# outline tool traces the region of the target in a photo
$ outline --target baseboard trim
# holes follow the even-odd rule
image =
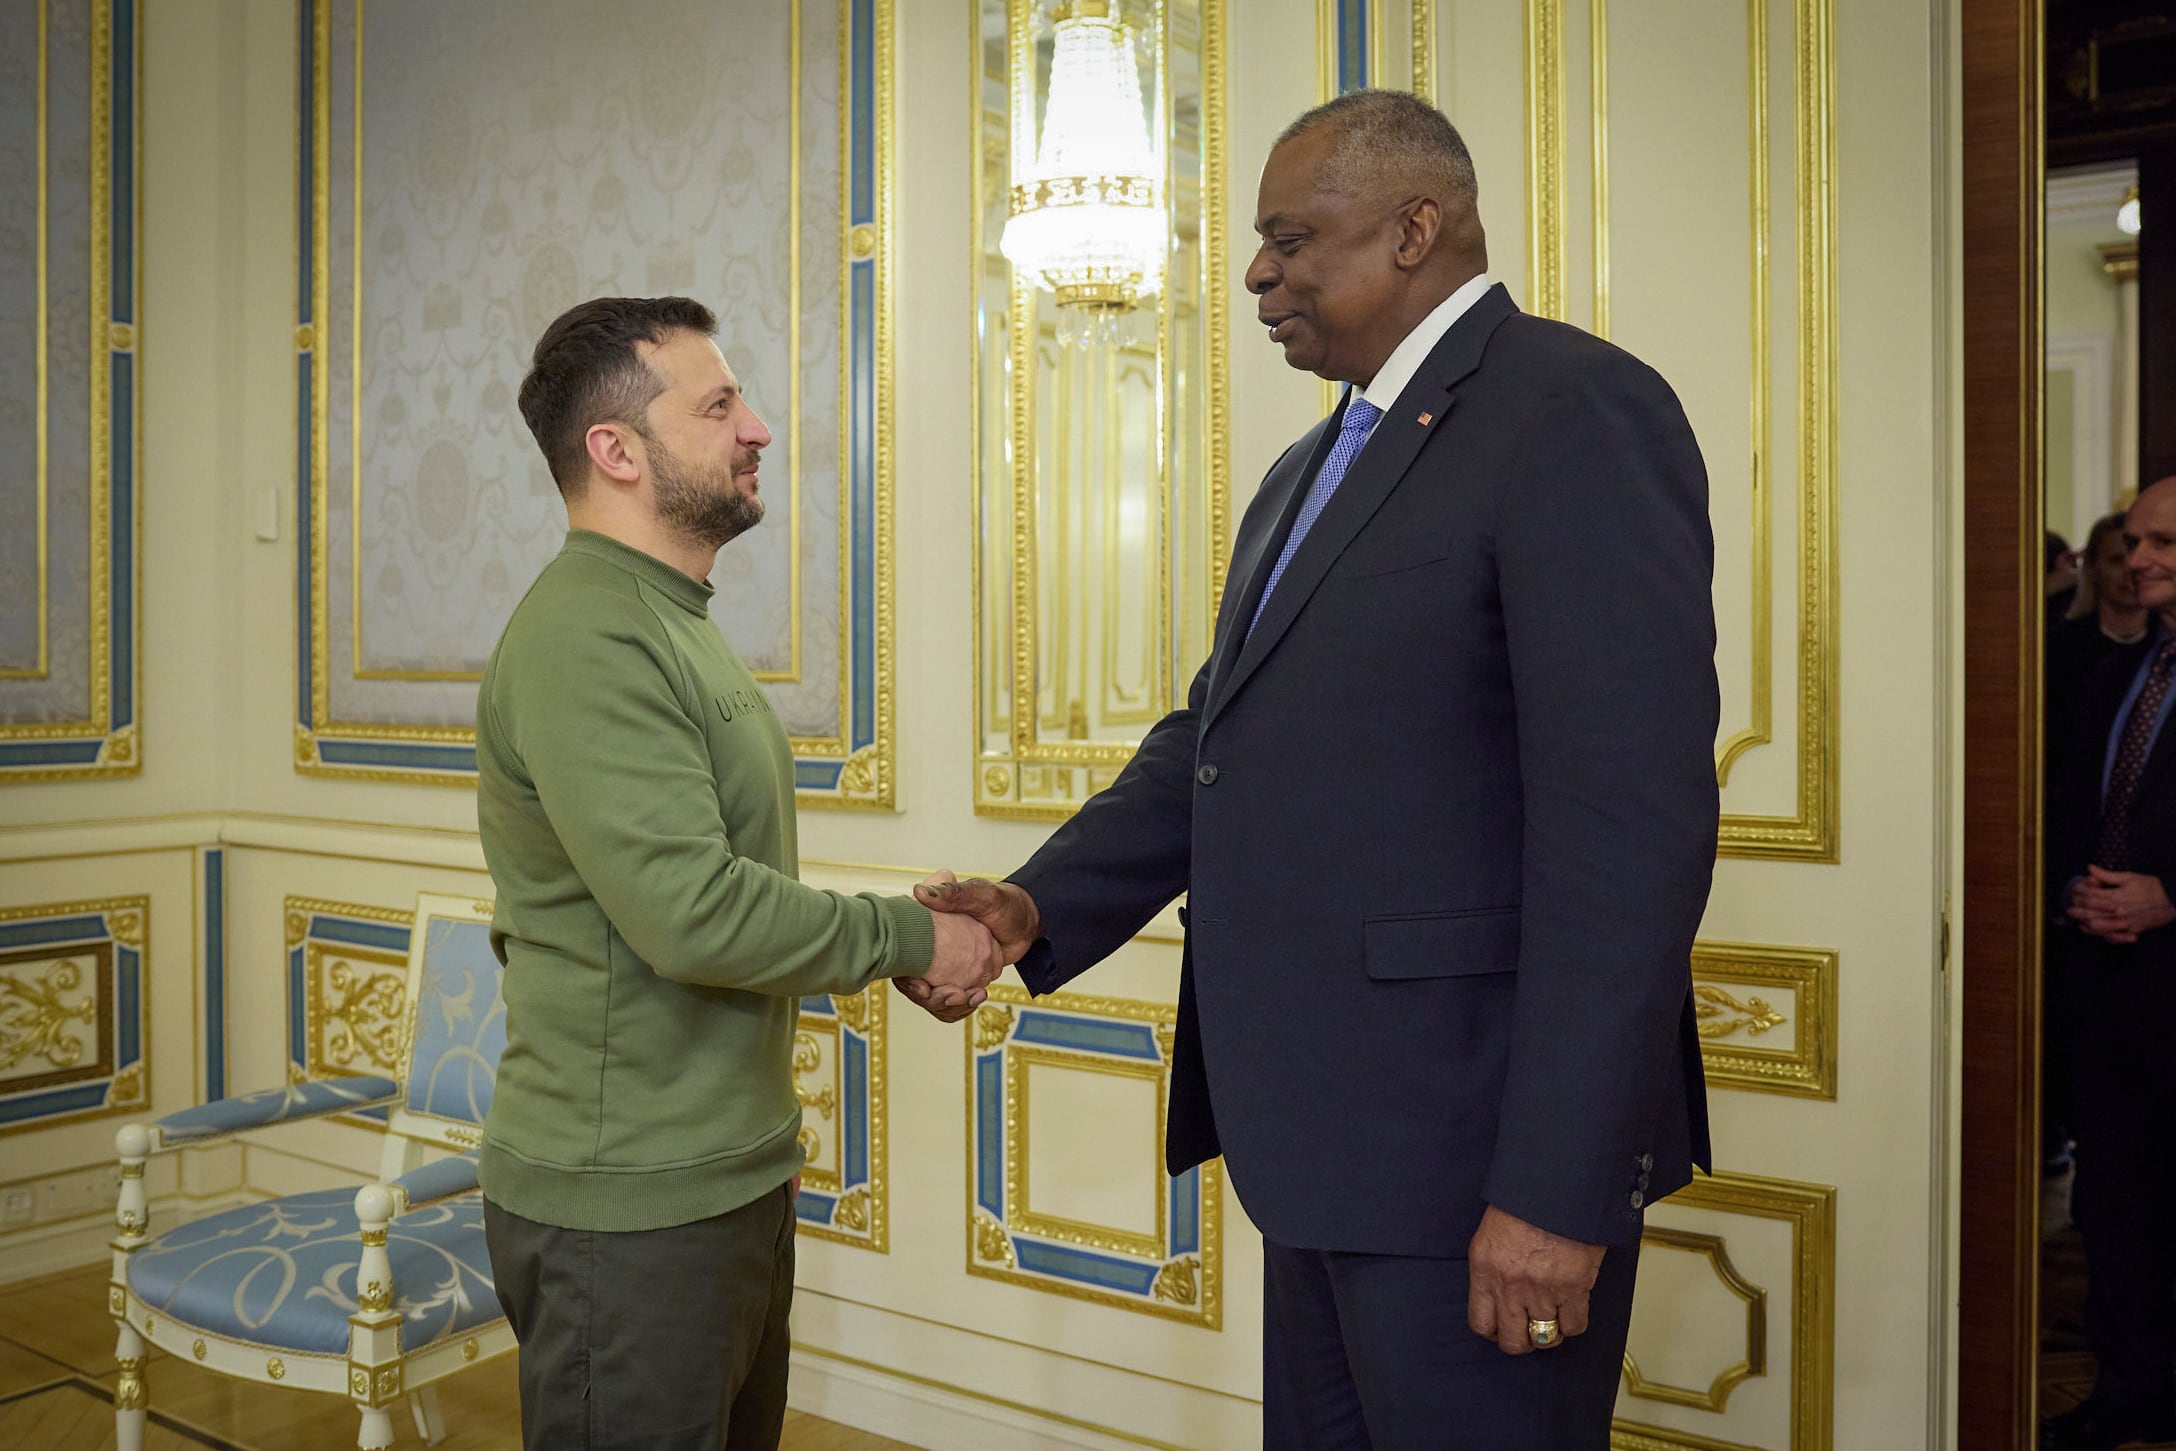
[[[1189,1447],[1049,1413],[984,1392],[945,1386],[920,1376],[891,1371],[798,1343],[792,1353],[789,1404],[807,1414],[933,1451],[1137,1451],[1200,1451]]]

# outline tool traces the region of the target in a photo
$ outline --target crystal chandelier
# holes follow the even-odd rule
[[[1112,0],[1070,0],[1056,7],[1053,61],[1039,151],[1027,176],[1016,178],[1000,249],[1013,264],[1055,294],[1058,306],[1110,321],[1155,293],[1162,283],[1168,240],[1159,180],[1161,168],[1147,129],[1129,28],[1112,15]]]

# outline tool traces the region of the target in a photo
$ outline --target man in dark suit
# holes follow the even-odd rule
[[[1458,1447],[1574,1451],[1604,1448],[1628,1325],[1643,1207],[1685,1184],[1710,1151],[1687,957],[1709,890],[1717,829],[1711,547],[1704,467],[1677,399],[1653,370],[1582,331],[1523,315],[1489,276],[1469,153],[1443,115],[1409,94],[1350,94],[1301,116],[1275,146],[1262,177],[1249,288],[1289,364],[1352,385],[1338,409],[1293,444],[1268,474],[1240,526],[1211,653],[1184,706],[1152,728],[1130,766],[1005,883],[936,881],[923,900],[980,916],[1037,994],[1054,990],[1115,950],[1179,893],[1189,895],[1166,1142],[1173,1173],[1220,1153],[1265,1243],[1265,1445],[1297,1451]]]
[[[2078,933],[2064,957],[2072,978],[2072,1072],[2079,1141],[2073,1206],[2088,1262],[2087,1332],[2097,1360],[2096,1387],[2088,1400],[2043,1424],[2043,1445],[2063,1451],[2105,1451],[2128,1440],[2176,1440],[2176,1097],[2169,1073],[2170,1025],[2176,1017],[2176,731],[2169,728],[2176,671],[2176,475],[2144,489],[2125,520],[2124,534],[2138,601],[2152,616],[2145,642],[2103,661],[2084,689],[2079,725],[2051,801],[2047,855],[2059,907]]]

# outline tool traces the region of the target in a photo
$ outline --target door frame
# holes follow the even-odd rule
[[[2044,18],[2041,0],[1970,0],[1961,7],[1961,148],[1963,448],[1963,783],[1961,938],[1961,1163],[1956,1444],[2025,1451],[2036,1444],[2039,1238],[2040,958],[2044,893],[2040,844],[2043,447]]]

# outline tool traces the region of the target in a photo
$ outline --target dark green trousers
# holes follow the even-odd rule
[[[735,1210],[690,1224],[634,1233],[578,1230],[539,1224],[485,1201],[485,1231],[496,1291],[519,1342],[519,1383],[523,1446],[533,1451],[776,1451],[782,1431],[787,1395],[790,1308],[794,1271],[794,1215],[787,1185]]]

